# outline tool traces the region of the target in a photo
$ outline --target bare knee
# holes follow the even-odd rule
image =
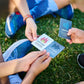
[[[70,4],[70,0],[54,0],[56,3],[58,7],[58,9],[60,9]]]
[[[18,10],[15,4],[12,0],[9,0],[9,12],[10,14],[14,12],[18,11]]]

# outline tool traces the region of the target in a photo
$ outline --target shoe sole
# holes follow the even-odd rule
[[[6,20],[6,24],[5,28],[6,30],[6,25],[8,29],[11,34],[11,36],[8,35],[6,31],[5,30],[5,35],[9,38],[11,38],[12,34],[10,24],[10,22],[9,15]]]
[[[83,69],[84,69],[84,67],[81,65],[80,64],[78,60],[80,55],[80,53],[77,57],[77,62],[79,66]]]
[[[9,57],[16,47],[17,47],[21,44],[27,41],[30,41],[27,39],[24,39],[20,40],[14,43],[7,49],[3,55],[3,56],[5,62]]]
[[[9,36],[8,35],[5,30],[5,34],[8,38],[12,38]]]
[[[71,3],[70,5],[72,9],[73,14],[74,12],[74,10]]]

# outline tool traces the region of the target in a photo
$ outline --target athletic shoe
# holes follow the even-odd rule
[[[77,61],[80,67],[84,69],[84,54],[79,54],[77,57]]]
[[[6,36],[10,38],[14,36],[17,30],[22,27],[25,23],[24,21],[23,23],[23,18],[21,14],[18,12],[16,12],[12,14],[7,17],[5,26],[5,30]]]
[[[27,39],[24,39],[20,40],[11,45],[6,51],[3,55],[4,61],[8,61],[16,59],[21,58],[26,55],[28,51],[32,48],[31,42]]]
[[[69,5],[61,9],[56,12],[55,13],[59,15],[61,17],[67,19],[72,19],[74,15],[74,8],[73,10],[72,5]]]

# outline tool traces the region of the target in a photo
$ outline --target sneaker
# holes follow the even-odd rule
[[[73,9],[71,4],[61,9],[56,12],[55,13],[59,15],[61,17],[67,19],[72,19],[74,15],[74,9]]]
[[[80,67],[84,69],[84,54],[79,54],[77,57],[77,61]]]
[[[10,38],[14,36],[17,30],[22,27],[25,23],[24,21],[23,23],[23,18],[21,14],[18,12],[16,12],[12,14],[7,17],[5,26],[5,30],[6,36]]]
[[[28,52],[32,47],[31,42],[27,39],[24,39],[20,40],[11,45],[6,51],[3,55],[4,61],[8,61],[16,59],[21,58],[27,54]]]

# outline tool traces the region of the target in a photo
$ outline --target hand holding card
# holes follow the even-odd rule
[[[32,46],[33,45],[40,50],[42,50],[46,49],[47,52],[49,52],[51,57],[53,58],[61,52],[64,48],[65,47],[61,45],[48,36],[46,34],[42,34],[37,40],[32,42]]]
[[[61,17],[60,22],[59,35],[59,37],[67,39],[71,39],[71,37],[67,35],[67,34],[70,28],[71,30],[72,26],[72,21],[70,21],[62,18]]]

